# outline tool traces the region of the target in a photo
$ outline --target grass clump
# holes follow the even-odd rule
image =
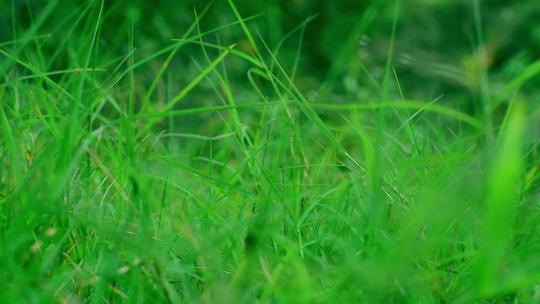
[[[307,1],[286,6],[227,0],[203,8],[191,3],[151,5],[136,1],[62,3],[58,1],[6,1],[2,3],[0,45],[0,284],[3,303],[169,302],[398,303],[494,302],[535,303],[540,301],[539,157],[538,54],[538,10],[535,1],[511,1],[507,4],[453,1],[367,1],[363,3]],[[461,31],[444,27],[464,11],[470,12]],[[412,45],[407,43],[422,24],[434,26]],[[522,35],[523,49],[516,51],[516,41],[499,33]],[[503,32],[494,18],[500,14],[509,23]],[[524,22],[532,31],[523,33]],[[522,12],[523,20],[512,17]]]

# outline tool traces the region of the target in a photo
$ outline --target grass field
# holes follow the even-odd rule
[[[360,1],[262,1],[220,0],[210,5],[205,1],[0,0],[0,303],[479,303],[540,303],[540,6],[537,0],[507,1],[456,0]]]

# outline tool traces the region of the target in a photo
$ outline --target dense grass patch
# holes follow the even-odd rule
[[[540,299],[540,189],[539,185],[540,95],[540,7],[536,1],[300,1],[268,3],[228,0],[205,6],[197,2],[153,1],[7,1],[0,2],[0,301],[7,303],[199,302],[212,303],[464,303],[481,302],[538,303]]]

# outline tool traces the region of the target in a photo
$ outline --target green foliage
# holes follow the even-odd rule
[[[540,7],[535,0],[509,1],[424,0],[394,1],[303,0],[293,1],[217,1],[209,5],[200,1],[76,1],[0,0],[0,268],[0,303],[200,302],[367,303],[495,302],[534,303],[540,300],[539,151]]]

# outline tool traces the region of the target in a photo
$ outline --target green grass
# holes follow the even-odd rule
[[[309,29],[326,11],[308,15],[285,33],[276,24],[291,13],[269,3],[267,11],[246,15],[247,2],[230,0],[206,7],[178,6],[178,16],[191,21],[184,27],[170,26],[172,10],[161,8],[163,19],[150,19],[151,8],[141,4],[82,1],[82,6],[56,1],[24,3],[13,0],[0,5],[8,21],[0,48],[0,301],[4,303],[194,303],[540,303],[540,190],[538,62],[532,49],[501,58],[492,54],[482,19],[493,10],[483,11],[482,1],[474,1],[470,6],[471,48],[454,63],[413,61],[413,68],[404,63],[402,33],[409,33],[413,14],[408,6],[431,7],[422,1],[368,1],[348,33],[336,30],[333,60],[324,70],[311,61],[322,56],[314,50]],[[366,33],[382,42],[384,53],[361,59],[357,46]],[[438,91],[426,80],[412,75],[415,70],[431,70],[429,76],[443,83]],[[535,8],[534,1],[515,3],[514,10]],[[497,68],[487,63],[491,57],[503,62]],[[160,39],[171,29],[175,30],[165,42]],[[163,29],[150,35],[145,27]]]

